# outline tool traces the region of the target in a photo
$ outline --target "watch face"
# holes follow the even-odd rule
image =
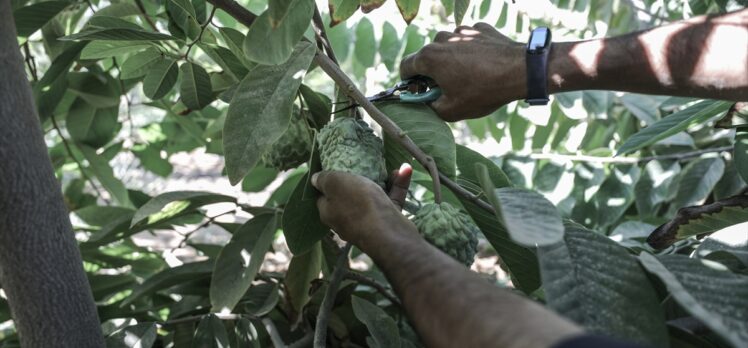
[[[531,36],[530,41],[528,44],[528,50],[532,51],[540,49],[543,49],[546,45],[548,39],[549,33],[549,29],[545,28],[538,28],[533,30]]]

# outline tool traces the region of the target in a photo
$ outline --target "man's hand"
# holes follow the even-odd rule
[[[525,45],[514,41],[502,35],[493,26],[483,23],[479,23],[472,27],[460,26],[453,32],[439,32],[432,43],[425,46],[418,52],[405,58],[400,65],[400,74],[403,79],[418,75],[423,75],[434,79],[443,91],[443,95],[430,105],[441,118],[450,122],[485,116],[508,102],[525,98],[526,90]]]
[[[312,176],[312,185],[319,190],[323,195],[316,200],[322,222],[329,226],[343,239],[351,242],[360,247],[368,241],[371,234],[378,233],[387,233],[394,230],[392,224],[409,224],[409,221],[399,212],[404,204],[412,173],[412,167],[404,165],[392,173],[388,193],[369,179],[359,176],[341,172],[330,171],[317,173]]]

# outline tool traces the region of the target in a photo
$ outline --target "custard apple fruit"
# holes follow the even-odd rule
[[[373,132],[371,128],[363,121],[348,117],[340,117],[327,124],[319,133],[317,137],[320,153],[321,164],[324,170],[342,171],[363,176],[368,178],[383,187],[387,176],[383,154],[383,143]]]
[[[477,249],[477,235],[479,230],[469,217],[448,203],[443,202],[439,204],[433,203],[426,204],[418,210],[412,220],[421,234],[428,242],[460,262],[468,266],[472,265]]]
[[[299,108],[295,107],[288,127],[286,131],[281,136],[263,155],[261,159],[264,166],[275,168],[279,170],[286,170],[297,167],[301,164],[309,160],[313,139],[307,126],[303,113]]]

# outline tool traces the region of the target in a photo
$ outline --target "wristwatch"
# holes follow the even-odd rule
[[[551,46],[551,31],[546,27],[540,27],[533,30],[529,39],[526,51],[527,98],[525,101],[530,105],[546,105],[549,100],[547,88],[547,73],[548,57]]]

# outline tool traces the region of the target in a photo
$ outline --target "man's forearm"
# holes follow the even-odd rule
[[[381,231],[359,245],[383,271],[401,300],[409,317],[428,347],[547,347],[563,338],[582,332],[579,328],[537,304],[520,296],[492,285],[430,245],[417,232],[414,226],[402,216],[392,218],[389,231]]]
[[[741,101],[748,100],[748,9],[713,17],[703,16],[653,29],[617,37],[579,42],[553,43],[549,65],[549,88],[552,93],[588,89],[613,90],[651,94],[674,95]]]

